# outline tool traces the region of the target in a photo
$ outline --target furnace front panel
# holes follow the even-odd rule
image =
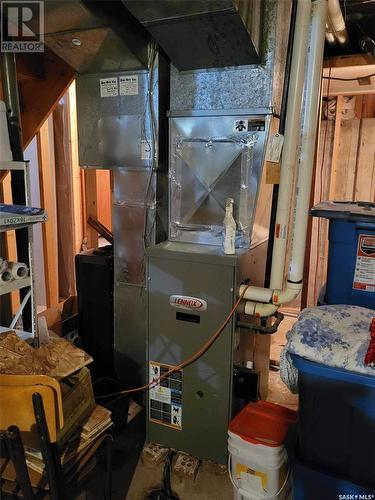
[[[169,366],[176,366],[199,349],[225,319],[233,306],[237,257],[233,256],[222,256],[218,247],[203,247],[198,245],[168,242],[149,249],[149,265],[148,269],[149,287],[149,328],[148,351],[150,381],[165,372]],[[226,456],[227,429],[231,411],[233,358],[233,325],[231,321],[214,345],[199,359],[149,392],[148,419],[148,439],[193,455],[223,463]]]

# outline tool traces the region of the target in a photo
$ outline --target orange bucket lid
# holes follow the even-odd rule
[[[281,446],[284,442],[289,426],[297,421],[297,413],[294,411],[279,405],[265,401],[257,401],[259,402],[247,404],[241,411],[231,422],[229,426],[229,431],[237,435],[246,441],[256,444],[261,444],[265,446],[276,447]]]

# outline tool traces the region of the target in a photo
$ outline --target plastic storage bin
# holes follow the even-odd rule
[[[375,377],[359,374],[336,368],[326,366],[306,360],[296,355],[292,355],[293,362],[299,373],[298,381],[299,387],[299,419],[298,432],[299,438],[298,451],[300,459],[306,465],[323,469],[330,473],[336,473],[354,482],[375,487]]]
[[[286,450],[283,445],[289,426],[296,422],[296,413],[284,407],[264,401],[260,401],[256,403],[249,403],[232,421],[229,427],[228,447],[230,464],[228,468],[234,487],[234,500],[247,499],[257,500],[262,499],[286,499],[290,493],[290,484]]]
[[[292,465],[293,500],[322,500],[355,499],[371,500],[374,497],[375,489],[358,485],[338,476],[305,466],[294,458]]]
[[[375,203],[365,202],[336,202],[330,201],[320,203],[311,210],[312,216],[329,218],[329,246],[327,279],[325,300],[326,304],[352,304],[375,309]]]

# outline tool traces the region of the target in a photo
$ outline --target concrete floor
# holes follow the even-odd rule
[[[232,486],[229,480],[226,467],[206,461],[200,463],[195,476],[191,476],[186,474],[176,474],[172,469],[171,478],[171,483],[174,494],[178,496],[180,500],[229,500],[233,498],[233,493]],[[144,454],[140,459],[128,493],[125,500],[144,500],[153,489],[160,488],[163,476],[164,460],[156,464],[150,462],[144,459]],[[175,464],[177,456],[172,463]]]

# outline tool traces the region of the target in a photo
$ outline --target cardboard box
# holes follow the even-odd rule
[[[84,367],[78,372],[60,381],[63,403],[64,425],[62,429],[58,431],[58,443],[59,447],[63,446],[84,419],[94,409],[95,402],[90,372],[88,368]]]

